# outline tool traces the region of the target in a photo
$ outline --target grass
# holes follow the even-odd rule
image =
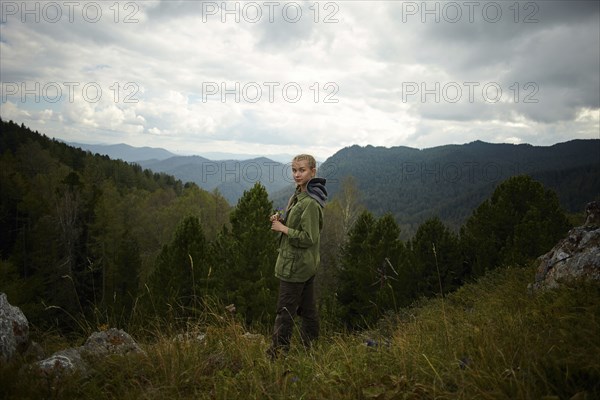
[[[0,384],[2,397],[14,399],[275,399],[600,399],[600,289],[598,285],[586,284],[535,294],[528,292],[527,283],[533,281],[533,268],[510,268],[495,271],[443,298],[424,300],[383,320],[369,332],[350,334],[325,331],[315,347],[308,352],[301,348],[296,336],[290,355],[272,363],[265,355],[269,331],[261,332],[263,339],[245,337],[245,328],[224,310],[187,326],[177,340],[177,332],[151,327],[140,344],[148,352],[146,357],[110,357],[95,365],[92,373],[87,376],[74,375],[57,382],[40,377],[21,367],[22,360],[0,368]],[[40,341],[56,345],[61,339],[47,334]],[[199,334],[205,335],[203,340],[197,340]]]

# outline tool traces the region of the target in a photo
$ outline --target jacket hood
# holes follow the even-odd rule
[[[325,178],[314,177],[307,183],[306,190],[307,194],[318,202],[321,207],[324,207],[325,203],[327,199],[327,190],[325,186],[326,182]]]

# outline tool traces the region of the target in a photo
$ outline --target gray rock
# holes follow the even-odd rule
[[[35,363],[34,366],[41,374],[47,377],[59,378],[65,375],[77,372],[86,376],[93,367],[93,362],[99,358],[111,355],[146,354],[131,337],[131,336],[122,330],[112,328],[106,331],[96,332],[89,336],[84,345],[76,348],[65,349],[55,353],[47,359]]]
[[[102,356],[116,354],[120,354],[122,355],[131,353],[138,354],[146,354],[128,333],[122,330],[112,328],[107,330],[93,333],[87,340],[81,349],[82,354],[89,356]]]
[[[88,366],[82,357],[79,348],[70,348],[56,352],[47,359],[37,362],[34,366],[39,373],[47,377],[57,378],[77,372],[86,375],[88,372]]]
[[[18,351],[24,349],[27,345],[29,338],[29,325],[27,319],[21,310],[17,307],[11,305],[8,301],[5,293],[0,293],[0,361],[4,362],[8,362],[16,355]]]
[[[597,201],[588,204],[586,208],[587,218],[585,225],[571,229],[566,238],[562,240],[550,251],[538,259],[539,264],[534,283],[531,286],[532,290],[558,288],[562,282],[578,280],[587,280],[600,281],[600,224],[598,220],[600,216],[600,206]]]

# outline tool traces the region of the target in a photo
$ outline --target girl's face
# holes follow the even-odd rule
[[[292,172],[295,183],[301,187],[304,191],[309,180],[315,176],[316,172],[316,168],[310,168],[308,160],[300,160],[298,161],[292,161]]]

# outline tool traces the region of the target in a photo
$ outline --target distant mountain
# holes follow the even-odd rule
[[[184,182],[193,182],[205,190],[211,191],[217,189],[227,199],[230,204],[235,205],[244,192],[252,187],[255,183],[260,182],[270,194],[291,185],[293,181],[288,164],[283,164],[263,157],[247,160],[230,160],[214,161],[198,156],[176,156],[163,160],[149,160],[136,162],[143,168],[157,172],[163,172],[174,176]]]
[[[250,159],[261,158],[263,155],[243,154],[236,153],[216,152],[203,152],[202,156],[212,160],[246,160]],[[271,154],[267,156],[271,160],[283,163],[289,163],[294,155],[288,154]]]
[[[491,195],[496,186],[509,177],[520,174],[527,174],[556,191],[564,208],[572,212],[580,212],[587,201],[600,196],[600,140],[575,140],[546,147],[523,144],[495,144],[478,141],[462,145],[446,145],[422,150],[403,146],[397,147],[350,146],[339,151],[319,166],[319,175],[328,178],[327,187],[331,198],[335,197],[344,178],[351,175],[355,178],[365,206],[376,215],[391,213],[400,224],[405,238],[412,236],[420,224],[430,217],[438,216],[449,226],[458,229],[477,207]],[[282,162],[263,157],[245,160],[225,159],[216,161],[200,156],[178,156],[163,149],[146,147],[138,148],[123,144],[115,145],[86,145],[74,143],[70,145],[118,159],[137,163],[143,168],[172,175],[184,182],[193,182],[209,192],[216,189],[234,206],[244,192],[260,181],[267,190],[276,207],[283,207],[294,190],[289,161]],[[227,153],[209,153],[216,157],[231,155]]]
[[[75,143],[71,142],[66,144],[97,154],[106,155],[113,159],[120,159],[127,162],[135,162],[143,160],[163,160],[178,155],[161,148],[145,147],[136,147],[125,144],[89,144]],[[259,158],[262,155],[245,154],[222,152],[204,152],[199,156],[212,160],[245,160]],[[293,157],[293,155],[287,154],[275,154],[267,156],[272,160],[283,163],[289,162]]]
[[[449,145],[420,150],[407,147],[394,147],[352,146],[339,151],[322,164],[319,174],[328,179],[327,187],[331,196],[335,196],[344,178],[351,175],[355,178],[365,206],[376,215],[392,213],[403,228],[404,234],[411,236],[419,225],[428,218],[436,215],[449,225],[458,229],[475,208],[491,195],[495,187],[510,176],[528,174],[556,191],[563,206],[571,212],[581,212],[586,202],[600,196],[600,140],[574,140],[546,147],[528,145],[494,144],[478,141],[462,145]]]
[[[276,192],[285,187],[289,187],[293,190],[291,173],[289,169],[289,161],[293,157],[282,154],[278,157],[285,160],[284,163],[263,157],[241,160],[236,159],[244,155],[229,153],[207,153],[220,160],[216,161],[198,155],[188,156],[176,155],[162,148],[142,147],[136,147],[125,144],[106,145],[100,144],[95,145],[76,143],[66,143],[72,146],[97,154],[106,155],[113,159],[120,159],[124,161],[139,164],[142,168],[171,175],[183,182],[193,182],[202,188],[209,191],[217,189],[227,200],[230,204],[235,205],[245,190],[249,189],[259,180],[265,187],[269,193]]]
[[[174,156],[176,155],[162,148],[142,147],[135,147],[125,144],[116,144],[112,145],[96,144],[96,145],[76,143],[66,143],[71,146],[97,154],[106,155],[113,159],[120,159],[127,162],[136,162],[142,160],[151,160],[149,159],[163,160]]]

